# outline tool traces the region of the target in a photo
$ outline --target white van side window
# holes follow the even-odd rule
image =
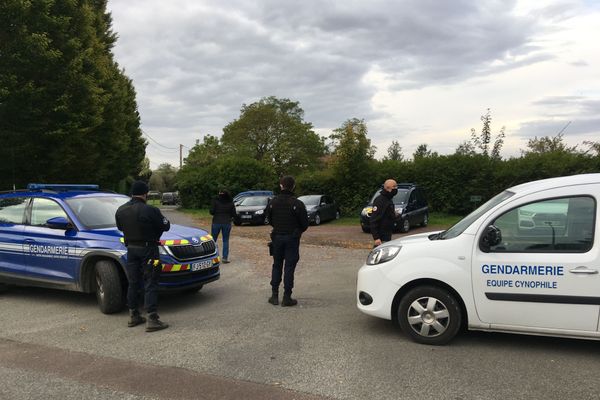
[[[505,213],[496,219],[493,224],[500,229],[502,239],[500,243],[490,247],[490,252],[547,253],[577,253],[589,251],[593,246],[596,209],[596,202],[592,197],[586,196],[557,198],[526,204]]]

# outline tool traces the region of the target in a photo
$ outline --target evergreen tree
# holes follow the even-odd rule
[[[118,67],[110,51],[117,37],[110,29],[111,17],[106,11],[106,0],[43,0],[35,1],[5,0],[0,3],[0,142],[8,144],[0,148],[0,188],[11,188],[13,183],[20,187],[31,181],[56,182],[95,182],[107,187],[116,188],[121,180],[129,175],[136,176],[144,159],[145,143],[141,136],[134,89],[130,81]]]

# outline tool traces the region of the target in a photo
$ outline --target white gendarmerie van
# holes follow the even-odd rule
[[[358,273],[357,288],[357,306],[362,312],[378,317],[397,321],[404,332],[417,342],[428,344],[446,344],[464,327],[474,330],[557,336],[575,338],[600,339],[599,321],[600,313],[600,241],[596,235],[598,231],[598,201],[600,197],[600,174],[585,174],[530,182],[513,187],[497,195],[446,231],[415,235],[385,243],[372,251]]]

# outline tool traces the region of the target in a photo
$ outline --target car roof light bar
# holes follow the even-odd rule
[[[48,190],[59,191],[82,190],[95,191],[99,190],[99,185],[93,184],[43,184],[31,183],[26,186],[30,190]]]

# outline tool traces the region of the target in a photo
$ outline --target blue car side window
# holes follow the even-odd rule
[[[15,197],[9,198],[0,199],[0,224],[23,224],[24,220],[25,209],[27,204],[27,198],[19,197]]]
[[[68,216],[67,215],[59,204],[49,199],[37,198],[33,200],[33,205],[31,211],[31,225],[38,226],[42,226],[46,225],[47,220],[58,217],[63,217],[68,220]]]

